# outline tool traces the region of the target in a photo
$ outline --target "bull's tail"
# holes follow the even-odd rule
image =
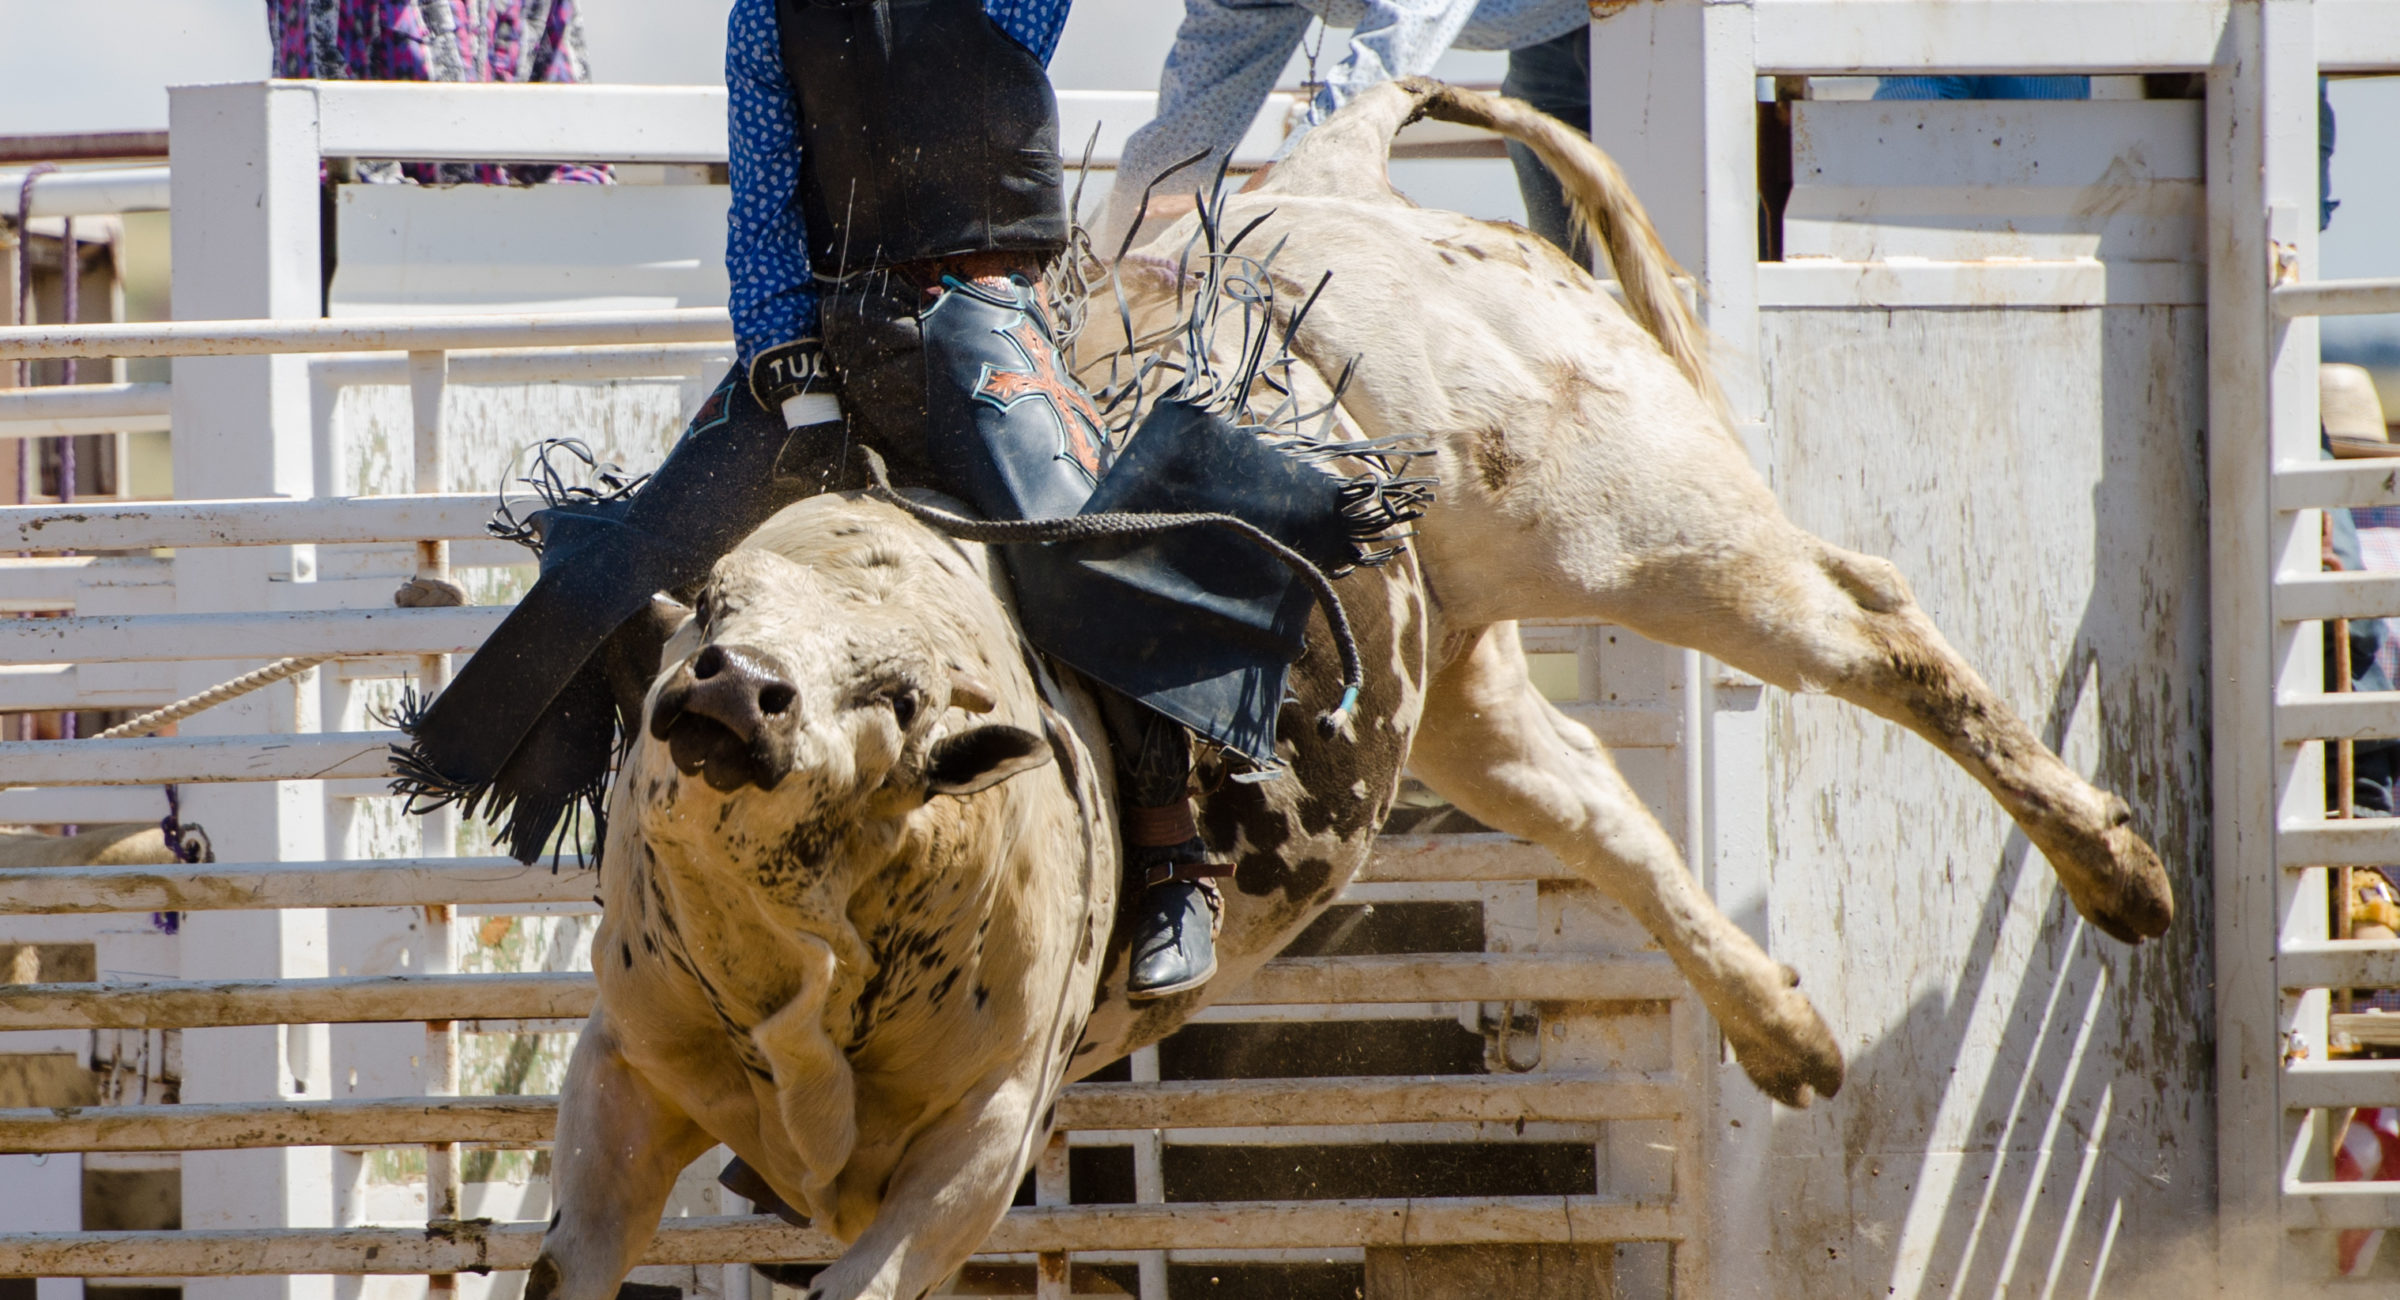
[[[1664,247],[1624,174],[1605,151],[1555,118],[1522,101],[1453,86],[1425,77],[1409,77],[1359,96],[1345,111],[1312,133],[1300,145],[1333,168],[1278,168],[1266,188],[1272,191],[1288,171],[1305,186],[1300,173],[1315,172],[1355,184],[1363,167],[1344,163],[1370,164],[1376,189],[1389,192],[1384,169],[1393,135],[1420,116],[1488,130],[1528,147],[1558,179],[1587,237],[1609,256],[1631,317],[1655,339],[1711,406],[1723,411],[1722,398],[1709,364],[1706,333],[1674,283],[1681,270]],[[1372,158],[1322,159],[1324,152],[1364,155],[1371,148]]]

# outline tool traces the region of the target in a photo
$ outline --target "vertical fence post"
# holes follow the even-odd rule
[[[307,83],[274,82],[173,88],[170,92],[171,164],[175,172],[172,303],[182,319],[306,319],[322,314],[318,100]],[[187,357],[174,362],[171,412],[175,486],[186,499],[309,497],[317,491],[307,361],[302,356]],[[189,1230],[331,1226],[333,1159],[326,1147],[195,1152],[183,1156],[183,1226]],[[190,1030],[184,1036],[184,1101],[324,1100],[330,1092],[330,1037],[321,1024]],[[208,828],[220,857],[235,861],[311,860],[327,856],[323,791],[315,782],[228,782],[185,786],[183,817]],[[329,974],[323,910],[188,913],[179,942],[183,976],[196,979],[320,977]],[[316,580],[314,547],[181,548],[173,558],[176,607],[185,612],[263,611],[279,607],[294,585]],[[182,723],[186,736],[317,731],[315,692],[279,686],[221,706]],[[331,1300],[330,1278],[305,1277],[195,1277],[185,1284],[185,1300]],[[178,694],[203,690],[252,665],[200,661],[178,667]]]
[[[2307,278],[2316,272],[2315,14],[2306,0],[2250,0],[2232,5],[2218,63],[2208,73],[2209,435],[2214,874],[2216,927],[2219,1281],[2228,1294],[2262,1294],[2321,1281],[2331,1272],[2330,1243],[2317,1233],[2297,1239],[2282,1228],[2281,1180],[2287,1152],[2312,1143],[2314,1124],[2281,1110],[2279,1076],[2286,1047],[2324,1051],[2325,994],[2282,995],[2275,967],[2279,939],[2323,938],[2325,908],[2294,906],[2325,894],[2325,871],[2286,872],[2275,842],[2280,818],[2322,815],[2323,746],[2280,744],[2273,711],[2278,690],[2312,694],[2322,689],[2320,628],[2275,621],[2273,581],[2319,568],[2320,511],[2277,514],[2270,494],[2273,467],[2317,458],[2314,319],[2276,322],[2268,296],[2277,277]]]
[[[2266,0],[2260,6],[2259,49],[2262,147],[2260,168],[2270,260],[2255,271],[2262,283],[2318,278],[2317,49],[2313,0]],[[2268,462],[2272,466],[2314,462],[2320,455],[2318,320],[2312,315],[2277,321],[2267,303],[2264,331]],[[2278,849],[2270,856],[2275,905],[2263,937],[2271,958],[2281,942],[2327,940],[2331,872],[2323,866],[2294,871]],[[2268,754],[2275,781],[2273,827],[2290,820],[2320,820],[2326,815],[2326,745],[2291,742],[2271,731]],[[2324,624],[2270,622],[2271,676],[2255,688],[2269,700],[2316,694],[2324,689]],[[2321,574],[2325,515],[2321,510],[2267,516],[2268,563],[2273,580]],[[2275,1164],[2311,1181],[2330,1178],[2330,1112],[2283,1110],[2278,1085],[2269,1130],[2283,1139],[2279,1154],[2302,1152],[2300,1161]],[[2322,1062],[2330,1047],[2329,991],[2311,988],[2279,999],[2279,1040],[2296,1054],[2304,1045],[2310,1060]],[[2306,1286],[2333,1280],[2338,1246],[2335,1232],[2281,1233],[2277,1277]],[[2283,1207],[2279,1178],[2272,1213],[2280,1222]],[[2268,1078],[2279,1085],[2280,1061],[2268,1064]]]
[[[1146,1130],[1136,1134],[1133,1151],[1135,1202],[1139,1204],[1163,1204],[1165,1200],[1163,1177],[1163,1130]],[[1137,1257],[1139,1300],[1168,1300],[1167,1256],[1165,1251],[1142,1251]],[[1153,1044],[1136,1050],[1130,1057],[1130,1079],[1138,1083],[1156,1083],[1160,1079],[1158,1048]]]
[[[1035,1202],[1037,1206],[1064,1206],[1071,1202],[1069,1182],[1069,1145],[1066,1131],[1062,1129],[1052,1132],[1037,1163],[1035,1171]],[[1043,1252],[1037,1256],[1037,1300],[1068,1300],[1071,1295],[1071,1256],[1065,1252]]]
[[[1650,4],[1620,10],[1591,28],[1592,137],[1621,164],[1672,255],[1696,277],[1707,326],[1724,344],[1717,372],[1738,433],[1755,458],[1766,452],[1767,411],[1755,359],[1762,355],[1758,313],[1757,56],[1754,6],[1745,0]],[[1677,1068],[1693,1067],[1695,1121],[1676,1125],[1699,1149],[1678,1155],[1674,1194],[1687,1235],[1673,1252],[1673,1292],[1679,1296],[1766,1294],[1765,1241],[1754,1225],[1773,1220],[1764,1141],[1772,1120],[1771,1106],[1745,1083],[1719,1091],[1719,1071],[1713,1027],[1695,1002],[1679,1001],[1670,1021]],[[1763,860],[1737,851],[1763,835],[1764,735],[1755,712],[1718,714],[1708,682],[1714,665],[1694,654],[1680,664],[1684,715],[1684,851],[1693,871],[1727,911],[1765,945]],[[1738,820],[1730,853],[1719,807]]]
[[[411,351],[408,366],[414,437],[415,490],[422,495],[447,490],[447,441],[443,416],[447,362],[445,351]],[[426,1214],[429,1225],[457,1221],[461,1216],[460,1159],[455,1143],[435,1143],[426,1145]],[[458,1039],[453,1022],[427,1021],[424,1081],[428,1096],[457,1096],[459,1091]],[[455,909],[446,903],[424,907],[427,974],[456,973]],[[429,858],[455,855],[456,811],[444,806],[420,818],[421,852]],[[450,583],[448,541],[431,538],[417,542],[417,578],[438,586]],[[420,656],[417,687],[428,700],[446,687],[449,671],[447,655]],[[428,1292],[437,1300],[456,1292],[456,1276],[447,1273],[428,1275]]]

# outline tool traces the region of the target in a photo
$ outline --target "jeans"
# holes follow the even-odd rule
[[[1502,93],[1523,100],[1588,137],[1590,117],[1590,27],[1579,26],[1558,38],[1510,51]],[[1573,228],[1573,217],[1558,181],[1530,150],[1512,140],[1508,146],[1531,229],[1582,262],[1590,256]]]

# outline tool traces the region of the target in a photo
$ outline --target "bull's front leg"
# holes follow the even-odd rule
[[[832,1189],[855,1149],[857,1132],[856,1090],[850,1061],[824,1028],[825,1012],[838,964],[833,948],[809,935],[799,938],[798,989],[790,1001],[752,1029],[752,1039],[771,1065],[780,1115],[787,1137],[807,1174],[807,1182],[798,1189],[801,1210],[821,1225],[834,1218]]]
[[[621,1054],[615,1032],[602,1010],[594,1010],[574,1050],[562,1094],[552,1158],[551,1181],[556,1207],[527,1280],[524,1300],[610,1300],[655,1234],[664,1206],[680,1172],[715,1142],[690,1118],[644,1081]]]
[[[836,1263],[817,1276],[806,1300],[916,1300],[960,1268],[1007,1211],[1032,1156],[1047,1135],[1046,1109],[1057,1072],[1039,1051],[1027,1051],[1028,1058],[979,1082],[961,1101],[913,1138],[890,1178],[873,1221]]]

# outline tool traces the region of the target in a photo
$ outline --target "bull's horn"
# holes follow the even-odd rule
[[[949,704],[972,714],[990,713],[997,705],[997,698],[992,689],[979,678],[970,673],[959,671],[953,673]]]

